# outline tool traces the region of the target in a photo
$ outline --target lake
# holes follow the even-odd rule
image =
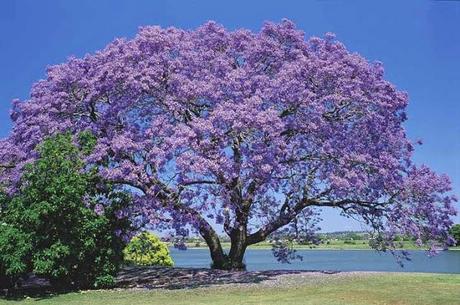
[[[433,257],[428,257],[424,251],[409,251],[411,255],[411,261],[404,261],[404,268],[399,265],[394,257],[389,253],[380,253],[375,251],[363,250],[298,250],[297,253],[303,256],[303,261],[296,260],[289,264],[282,264],[276,261],[272,254],[270,249],[250,249],[246,251],[245,262],[249,271],[272,270],[326,270],[349,271],[380,271],[403,272],[422,272],[445,273],[460,273],[460,251],[444,251]],[[208,268],[210,265],[210,258],[208,249],[190,249],[183,251],[175,249],[171,249],[171,254],[174,260],[176,267],[201,267]]]

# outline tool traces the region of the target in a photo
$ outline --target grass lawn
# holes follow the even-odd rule
[[[460,304],[460,275],[386,273],[388,274],[359,274],[342,277],[328,277],[324,280],[312,281],[290,287],[271,287],[266,285],[245,287],[225,286],[180,290],[152,290],[148,291],[134,290],[99,291],[89,291],[81,293],[71,293],[44,298],[34,298],[11,301],[0,299],[0,304],[5,304],[70,305],[74,304],[109,305],[144,305],[159,304],[163,305],[176,304],[181,305],[205,304],[214,305],[229,304],[233,305],[242,304],[322,304],[326,305],[383,304],[422,304],[431,305],[442,304],[451,305]]]

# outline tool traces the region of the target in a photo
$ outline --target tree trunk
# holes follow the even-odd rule
[[[231,238],[231,247],[228,254],[224,252],[218,236],[215,231],[207,227],[200,228],[200,233],[207,243],[209,249],[212,262],[211,266],[213,269],[228,270],[245,270],[246,266],[243,262],[245,251],[247,247],[246,238],[246,230],[245,226],[240,226],[239,228],[232,231]]]
[[[240,225],[239,227],[232,231],[231,238],[231,247],[227,259],[227,270],[244,270],[247,268],[243,262],[245,252],[247,247],[246,238],[246,225]]]
[[[226,264],[227,257],[224,252],[221,245],[219,238],[217,234],[208,224],[203,222],[200,227],[200,234],[205,240],[210,251],[210,255],[212,260],[212,268],[219,269],[223,269]]]

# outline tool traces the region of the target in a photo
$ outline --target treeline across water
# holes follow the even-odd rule
[[[330,232],[318,233],[318,244],[307,243],[303,243],[294,239],[290,240],[295,248],[306,249],[364,249],[373,249],[369,246],[372,241],[372,237],[368,232],[362,231],[337,231],[335,232]],[[417,246],[413,238],[406,236],[397,236],[395,239],[399,241],[401,248],[410,249],[425,249]],[[201,237],[193,236],[185,239],[185,244],[187,248],[203,248],[207,246],[205,242]],[[277,236],[276,240],[273,238],[257,244],[249,246],[252,248],[261,248],[259,249],[271,248],[274,243],[279,239],[283,240],[283,236]],[[225,236],[220,236],[224,248],[230,248],[230,240]],[[174,241],[166,238],[162,239],[172,247],[174,246]],[[460,249],[459,245],[449,248],[451,249]]]

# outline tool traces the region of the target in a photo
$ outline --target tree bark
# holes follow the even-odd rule
[[[212,260],[212,265],[210,266],[214,269],[225,269],[227,261],[227,257],[223,250],[218,236],[216,232],[211,228],[209,224],[201,223],[199,230],[200,234],[205,240],[210,251],[210,255]]]
[[[228,259],[227,265],[228,264],[227,269],[234,270],[244,270],[247,268],[243,262],[244,256],[247,246],[246,237],[247,239],[247,229],[245,224],[232,230],[231,237],[231,247],[228,256],[227,261]]]
[[[247,247],[246,237],[247,238],[246,226],[242,225],[237,228],[233,229],[230,235],[231,243],[231,247],[228,253],[224,252],[217,234],[210,226],[204,224],[200,229],[200,234],[205,240],[209,248],[212,261],[211,267],[214,269],[227,270],[245,270],[246,266],[243,262],[245,251]]]

